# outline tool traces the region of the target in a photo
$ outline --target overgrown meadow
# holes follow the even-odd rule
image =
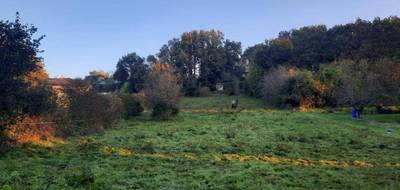
[[[0,189],[396,189],[400,188],[400,119],[399,115],[365,115],[362,119],[352,120],[348,113],[338,112],[329,113],[323,111],[306,113],[265,109],[254,99],[238,97],[241,107],[235,112],[224,108],[227,97],[221,96],[183,99],[181,106],[183,110],[178,117],[170,121],[164,122],[151,120],[148,113],[138,117],[122,121],[118,127],[99,134],[72,138],[43,145],[27,145],[0,157]],[[395,131],[391,134],[386,134],[386,128],[391,128]]]

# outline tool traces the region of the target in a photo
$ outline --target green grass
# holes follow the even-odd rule
[[[176,119],[166,122],[149,121],[147,114],[131,120],[122,122],[119,127],[96,135],[72,138],[52,148],[46,148],[38,146],[29,146],[18,149],[0,157],[0,189],[400,189],[400,166],[383,166],[388,163],[400,163],[400,123],[397,122],[400,115],[369,115],[360,120],[352,120],[347,113],[300,113],[280,110],[249,109],[238,113],[206,113],[182,112]],[[196,109],[226,107],[225,101],[229,101],[232,97],[215,96],[202,98],[185,98],[182,103],[182,107]],[[350,164],[345,167],[324,165],[317,162],[312,165],[298,165],[288,162],[276,163],[254,159],[247,160],[229,159],[229,155],[258,158],[267,157],[283,160],[307,160],[318,161],[327,160]],[[262,107],[257,100],[240,97],[241,105],[247,108],[258,108]],[[356,160],[373,164],[373,167],[360,167],[355,164]],[[389,127],[395,131],[389,136],[384,130]]]
[[[183,98],[180,104],[180,108],[185,109],[217,109],[230,108],[231,105],[231,101],[235,99],[239,100],[239,102],[238,107],[247,109],[250,108],[263,108],[265,107],[265,103],[259,99],[251,98],[243,96],[228,96],[216,94],[213,94],[213,95],[205,97],[189,97]]]

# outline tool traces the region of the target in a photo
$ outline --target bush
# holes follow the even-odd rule
[[[117,96],[122,100],[123,108],[124,108],[123,113],[124,118],[127,119],[130,117],[137,116],[141,114],[144,111],[143,102],[142,98],[140,96],[133,94],[122,93],[118,93]]]
[[[301,109],[305,109],[317,107],[317,103],[319,98],[319,95],[317,91],[314,87],[315,82],[313,77],[313,73],[311,71],[307,70],[297,70],[294,79],[294,81],[290,87],[289,91],[291,91],[291,96],[298,102],[296,102],[300,107]]]
[[[57,140],[56,135],[55,128],[52,124],[53,120],[51,116],[41,115],[43,116],[26,116],[19,119],[15,125],[10,125],[6,131],[6,136],[14,142],[19,145],[28,144],[39,144],[43,141],[53,141]]]
[[[239,93],[239,81],[237,80],[232,80],[234,81],[226,82],[224,84],[224,89],[223,93],[230,96],[235,95]]]
[[[3,134],[0,134],[0,155],[10,150],[12,146],[12,139],[10,139],[7,135]],[[5,133],[2,131],[0,131],[0,133]]]
[[[146,153],[153,153],[155,152],[154,148],[154,144],[153,141],[149,140],[145,140],[143,143],[143,144],[140,149],[142,149],[140,150]]]
[[[336,101],[337,87],[339,84],[337,71],[336,73],[333,68],[327,67],[322,71],[315,74],[308,70],[294,69],[287,69],[284,67],[278,67],[270,70],[264,77],[262,84],[263,89],[262,90],[264,99],[270,106],[281,107],[296,107],[300,106],[301,110],[318,107],[323,107],[328,105],[332,106],[336,105]]]
[[[112,128],[110,127],[115,127],[122,118],[123,117],[124,109],[122,100],[117,96],[112,94],[107,94],[105,95],[98,95],[103,97],[105,102],[105,107],[102,108],[102,114],[104,114],[103,123],[105,129]]]
[[[279,68],[274,68],[269,71],[264,77],[261,84],[262,88],[262,92],[263,98],[268,105],[278,107],[283,105],[285,101],[288,97],[285,97],[288,90],[284,88],[288,87],[289,80],[294,77],[290,75],[285,67],[277,67]]]
[[[160,63],[154,63],[149,73],[148,80],[145,87],[145,93],[146,101],[148,105],[152,110],[152,118],[160,120],[165,120],[178,114],[179,110],[178,105],[179,101],[179,97],[180,87],[176,77],[172,71],[169,65]]]
[[[153,108],[151,115],[154,118],[160,120],[166,120],[177,115],[179,112],[179,108],[177,107],[172,107],[165,104],[163,104],[159,103],[161,104],[156,104]]]
[[[114,127],[123,116],[123,105],[121,99],[115,95],[101,95],[96,93],[85,83],[80,80],[74,80],[72,86],[66,88],[65,93],[67,97],[65,101],[66,106],[58,111],[58,117],[62,119],[58,126],[58,131],[62,136],[81,135],[102,131],[106,129]]]
[[[208,96],[212,93],[211,92],[209,87],[201,87],[199,90],[199,96],[204,97]]]
[[[316,87],[319,90],[320,94],[320,100],[319,105],[327,106],[331,106],[332,107],[337,106],[338,98],[338,94],[340,83],[340,76],[338,70],[335,65],[336,64],[328,64],[324,65],[321,65],[319,70],[317,74]]]

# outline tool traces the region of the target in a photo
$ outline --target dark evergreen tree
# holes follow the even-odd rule
[[[113,78],[118,81],[122,84],[127,82],[129,83],[128,88],[129,92],[131,92],[136,93],[140,91],[144,88],[144,84],[146,80],[147,71],[148,67],[149,66],[144,63],[144,58],[141,57],[135,53],[131,53],[124,56],[118,61],[117,65],[117,69],[114,74]]]

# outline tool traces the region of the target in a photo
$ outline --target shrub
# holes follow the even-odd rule
[[[145,152],[146,153],[153,153],[155,152],[154,148],[154,144],[153,141],[149,140],[145,140],[143,143],[142,148],[141,146],[141,151]]]
[[[210,95],[211,93],[210,89],[208,88],[210,87],[201,87],[199,90],[199,96],[205,97]]]
[[[317,102],[319,97],[318,93],[314,87],[315,82],[313,78],[313,74],[311,71],[305,70],[297,70],[294,79],[294,83],[291,84],[294,85],[290,87],[291,95],[297,100],[297,104],[299,105],[301,109],[304,109],[313,108],[317,106]]]
[[[338,70],[335,65],[336,64],[327,64],[325,65],[321,65],[316,77],[317,79],[315,84],[315,88],[319,90],[320,94],[320,100],[319,105],[324,106],[337,106],[338,98],[338,92],[340,84],[340,76]]]
[[[225,82],[224,85],[224,89],[223,93],[230,96],[234,95],[239,93],[239,81],[237,80],[231,80],[233,81]]]
[[[284,67],[272,68],[264,77],[262,82],[263,90],[263,96],[266,102],[271,106],[281,107],[286,106],[296,107],[300,106],[301,109],[305,109],[317,107],[322,107],[328,105],[334,105],[335,101],[335,90],[338,83],[338,76],[333,73],[329,73],[326,70],[320,73],[315,74],[308,70],[294,69],[287,69]]]
[[[26,116],[22,118],[14,125],[9,126],[5,134],[13,141],[18,144],[39,144],[45,141],[53,141],[57,140],[56,135],[55,128],[53,124],[52,126],[53,121],[51,116],[47,116],[43,115],[44,116]]]
[[[105,106],[107,106],[102,109],[104,115],[103,122],[106,130],[107,129],[113,127],[115,127],[119,121],[120,120],[122,119],[124,111],[123,103],[121,99],[117,96],[112,94],[108,94],[104,95],[98,95],[103,97],[105,101]]]
[[[123,111],[123,107],[121,99],[115,95],[101,95],[96,93],[85,83],[80,80],[75,80],[70,87],[66,88],[65,92],[67,97],[67,106],[59,110],[57,114],[61,121],[58,126],[58,131],[62,136],[81,135],[102,131],[102,130],[114,127],[122,117]]]
[[[179,111],[178,105],[179,101],[179,97],[180,87],[176,77],[172,71],[169,65],[160,63],[154,63],[149,73],[148,80],[145,87],[145,93],[146,101],[148,105],[152,110],[152,114],[151,114],[154,119],[165,120],[176,115]]]
[[[287,90],[285,87],[288,86],[289,81],[293,76],[289,75],[289,73],[285,67],[277,67],[279,68],[274,68],[269,71],[264,77],[261,84],[262,88],[262,92],[263,98],[268,105],[273,106],[282,106],[284,102],[285,97],[284,97]]]
[[[160,120],[166,120],[170,118],[171,117],[176,116],[179,112],[179,108],[177,107],[172,107],[162,103],[158,104],[156,104],[153,108],[151,115],[154,118]]]
[[[0,154],[4,153],[10,150],[12,146],[12,141],[8,136],[4,134],[0,134]],[[0,133],[4,133],[4,131],[0,131]]]
[[[144,111],[143,102],[142,98],[138,95],[132,94],[122,93],[118,93],[117,96],[122,100],[123,108],[124,108],[123,113],[125,119],[127,119],[130,117],[137,116],[141,114]]]

